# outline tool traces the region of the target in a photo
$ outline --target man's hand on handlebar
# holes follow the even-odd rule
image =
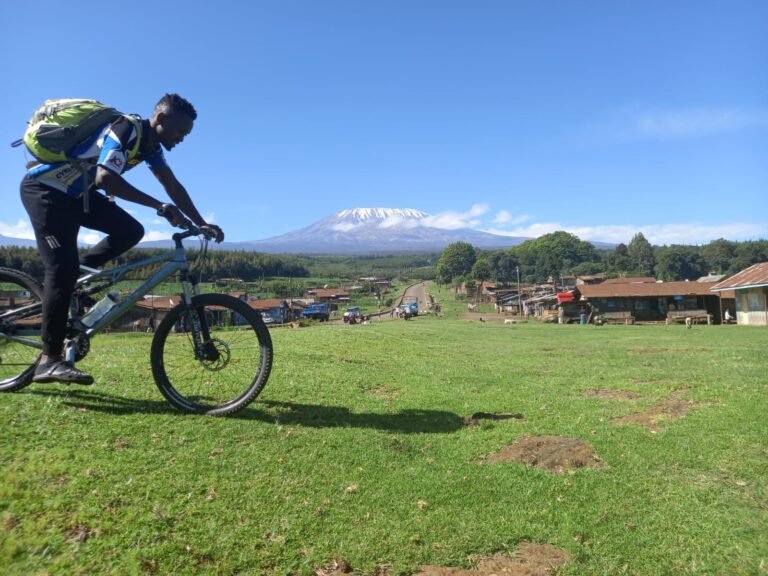
[[[222,229],[218,226],[214,224],[207,224],[200,227],[206,234],[210,232],[212,239],[214,239],[216,243],[221,243],[224,239],[224,233]]]
[[[189,230],[200,230],[195,234],[201,233],[209,239],[213,239],[217,243],[224,241],[224,233],[220,227],[214,224],[204,224],[197,226],[187,219],[178,207],[172,204],[163,204],[157,211],[158,215],[165,217],[173,226]]]

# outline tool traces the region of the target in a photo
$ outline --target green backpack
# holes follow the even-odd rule
[[[139,136],[129,154],[127,160],[131,161],[137,155],[141,138],[140,119],[134,116],[123,114],[114,108],[90,99],[59,99],[48,100],[32,114],[23,138],[12,143],[11,146],[18,147],[23,143],[34,157],[40,162],[48,164],[70,160],[68,155],[76,146],[91,136],[99,127],[111,122],[122,116],[126,116],[135,126]]]

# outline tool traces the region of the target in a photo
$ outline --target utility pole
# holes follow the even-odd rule
[[[520,281],[519,266],[516,266],[517,279],[518,293],[518,315],[522,317],[522,302],[521,298],[522,298]]]

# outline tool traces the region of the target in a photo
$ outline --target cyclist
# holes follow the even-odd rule
[[[21,182],[21,198],[30,218],[44,266],[42,333],[43,351],[32,381],[93,384],[93,377],[62,358],[71,298],[79,272],[79,264],[95,268],[102,266],[138,243],[144,235],[143,226],[112,200],[116,197],[162,211],[172,224],[178,224],[185,215],[199,226],[211,229],[217,242],[221,242],[225,236],[218,226],[206,223],[183,186],[176,178],[166,161],[162,149],[171,150],[191,132],[197,112],[189,102],[177,94],[166,94],[157,102],[150,119],[141,120],[139,131],[128,118],[122,117],[98,129],[69,154],[75,161],[50,164],[33,164]],[[165,204],[131,185],[121,175],[141,161],[146,163],[174,204]],[[101,232],[107,235],[78,261],[77,237],[81,226]],[[138,155],[127,160],[139,137]],[[88,194],[88,207],[86,211],[82,195]]]

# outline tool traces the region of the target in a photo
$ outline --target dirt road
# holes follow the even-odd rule
[[[419,310],[420,314],[426,312],[429,308],[429,300],[426,289],[426,282],[422,282],[409,287],[405,291],[400,303],[405,300],[415,298],[418,302]]]

